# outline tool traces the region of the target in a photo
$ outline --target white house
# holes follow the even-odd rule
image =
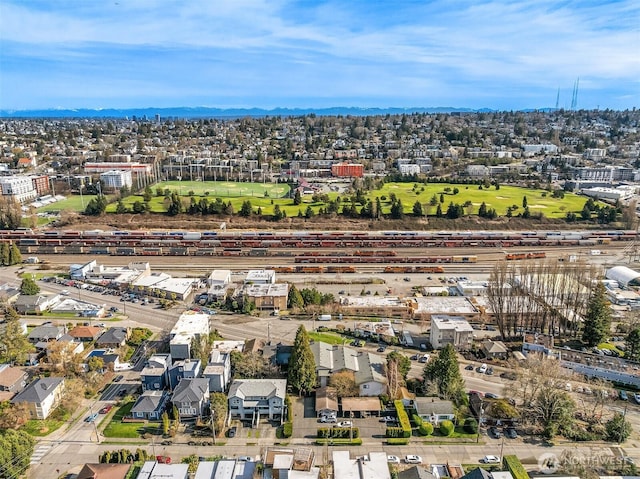
[[[284,403],[287,383],[285,379],[239,379],[232,382],[228,395],[229,410],[231,417],[243,419],[252,419],[252,424],[257,425],[261,418],[268,418],[269,420],[282,419],[285,413],[285,407]]]
[[[225,392],[229,384],[231,375],[230,354],[219,350],[213,350],[208,363],[204,370],[203,375],[205,378],[209,379],[209,387],[211,392]]]
[[[276,274],[274,270],[249,270],[244,281],[245,284],[275,284],[276,280]]]
[[[186,311],[181,315],[170,333],[170,351],[172,359],[190,359],[191,355],[191,347],[192,339],[208,335],[210,331],[209,320],[209,315],[195,312],[196,311]]]
[[[57,405],[62,397],[64,389],[64,378],[60,377],[38,378],[30,384],[10,401],[15,404],[22,403],[26,403],[29,411],[30,417],[34,419],[46,419]]]

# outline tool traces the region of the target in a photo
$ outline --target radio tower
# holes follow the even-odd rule
[[[558,88],[556,101],[555,108],[556,111],[559,110],[559,106],[560,92],[560,88]]]
[[[577,107],[578,94],[579,86],[579,77],[575,82],[572,95],[571,106],[571,111],[575,111]]]

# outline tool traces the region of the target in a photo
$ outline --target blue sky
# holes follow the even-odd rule
[[[570,107],[573,84],[580,77],[578,107],[624,109],[640,106],[640,2],[636,0],[595,0],[561,1],[539,0],[348,1],[224,0],[0,0],[0,109],[166,107],[187,106],[279,108],[283,107],[318,108],[336,106],[377,107],[456,107],[510,109],[553,107],[560,87],[560,107]]]

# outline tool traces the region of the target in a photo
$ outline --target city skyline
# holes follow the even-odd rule
[[[632,1],[586,2],[535,1],[377,2],[245,1],[223,2],[115,1],[107,2],[70,0],[64,2],[4,0],[0,7],[0,109],[189,107],[202,106],[221,108],[326,108],[330,107],[399,108],[442,107],[504,110],[554,107],[559,91],[559,108],[570,108],[575,81],[580,78],[577,107],[623,109],[638,107],[640,97],[640,5]]]

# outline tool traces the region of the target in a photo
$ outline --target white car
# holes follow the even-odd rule
[[[322,423],[336,423],[337,421],[336,417],[334,416],[321,416],[320,421]]]
[[[337,423],[337,426],[340,427],[351,427],[353,426],[353,422],[351,421],[344,421]]]
[[[400,462],[401,462],[399,457],[394,455],[389,455],[387,458],[388,463],[396,464],[400,464]]]
[[[481,463],[488,464],[495,464],[500,463],[500,459],[496,456],[492,455],[487,455],[480,460]]]
[[[483,364],[478,368],[478,372],[484,374],[486,373],[487,369],[488,369],[487,364]]]
[[[408,464],[422,464],[422,459],[420,456],[416,455],[409,455],[405,456],[405,462]]]

